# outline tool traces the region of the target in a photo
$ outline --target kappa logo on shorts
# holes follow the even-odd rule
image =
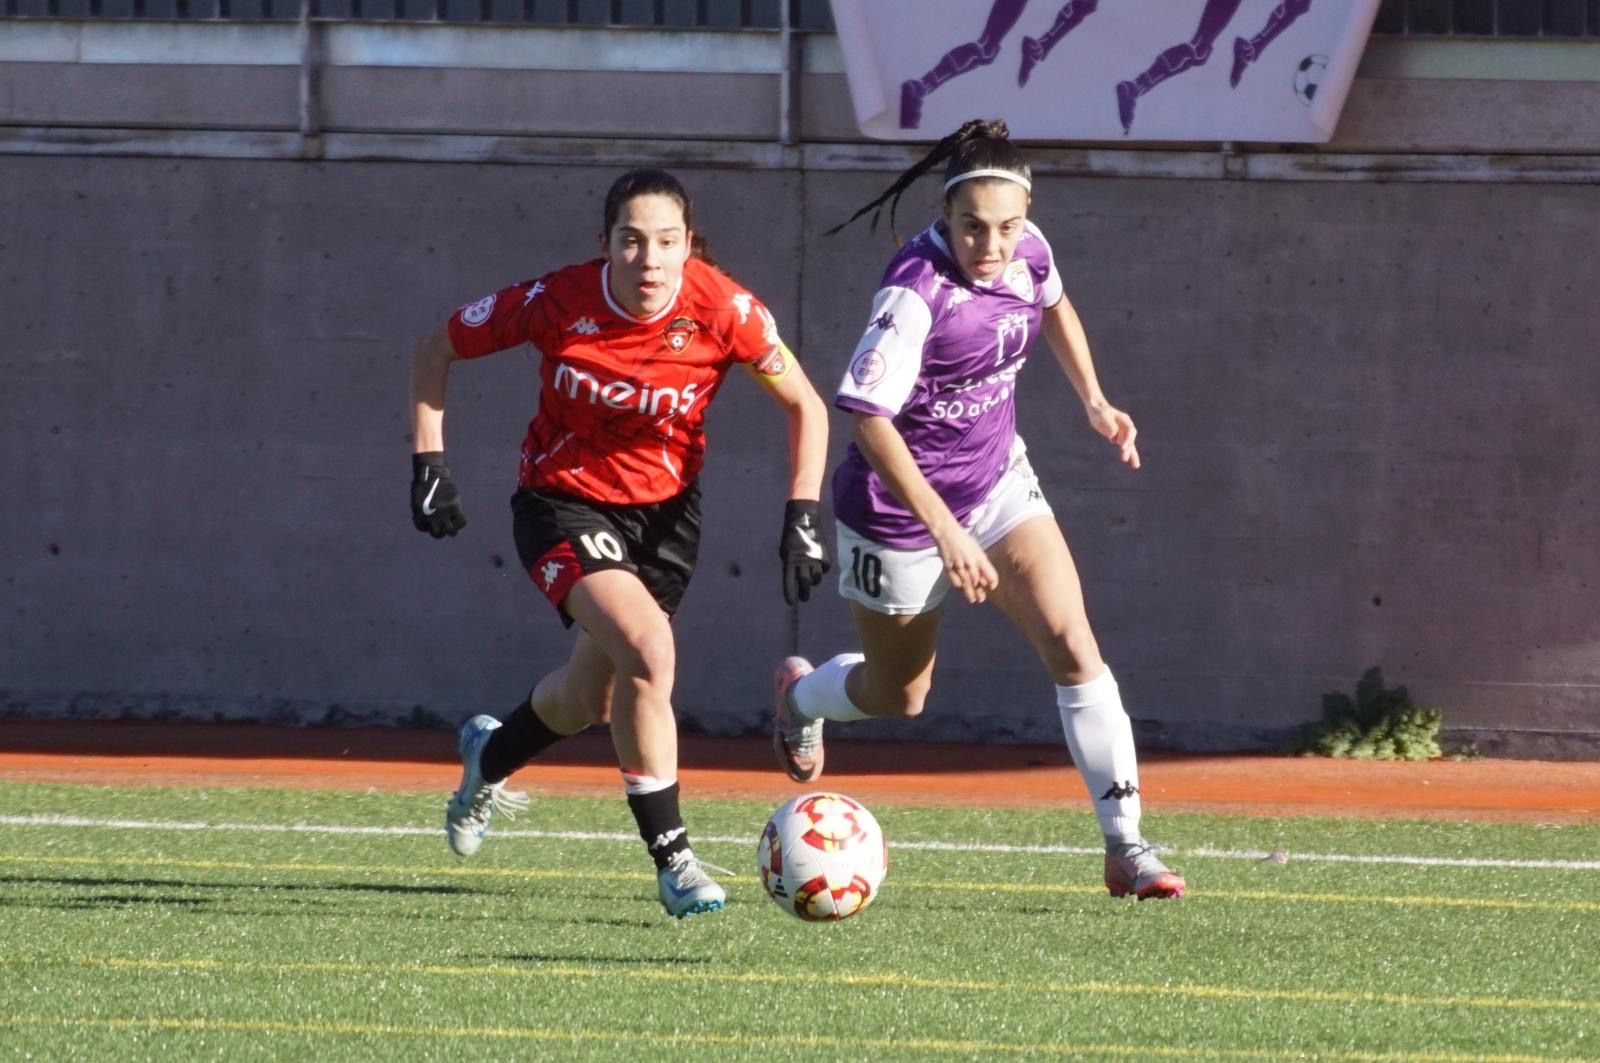
[[[492,294],[461,308],[460,315],[463,324],[472,327],[480,326],[490,318],[496,302],[496,295]]]
[[[859,353],[851,363],[850,371],[852,379],[860,386],[869,389],[882,381],[887,371],[887,359],[875,347]]]
[[[528,568],[528,574],[540,591],[554,604],[559,605],[571,588],[584,574],[582,566],[570,543],[563,542],[554,547],[533,562]]]

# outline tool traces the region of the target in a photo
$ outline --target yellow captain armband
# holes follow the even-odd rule
[[[773,348],[764,355],[746,366],[763,386],[772,386],[787,376],[796,361],[794,355],[780,339]]]

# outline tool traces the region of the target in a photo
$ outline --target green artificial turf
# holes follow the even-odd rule
[[[726,910],[678,922],[661,913],[653,873],[622,800],[541,799],[516,822],[497,820],[477,858],[457,860],[443,844],[441,796],[0,784],[0,1048],[17,1058],[304,1059],[989,1059],[1036,1055],[1093,1059],[1556,1060],[1600,1057],[1600,885],[1600,828],[1166,815],[1148,817],[1148,832],[1189,879],[1190,895],[1175,903],[1113,900],[1102,889],[1093,818],[1079,807],[1059,812],[875,807],[890,843],[891,867],[879,899],[859,917],[837,925],[802,924],[767,901],[752,870],[756,835],[786,791],[765,802],[686,802],[697,853],[734,871]],[[317,827],[372,828],[370,833],[330,833]]]

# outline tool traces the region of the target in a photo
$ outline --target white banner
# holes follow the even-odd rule
[[[1380,0],[1031,0],[831,0],[857,121],[867,136],[889,140],[935,140],[972,118],[1004,118],[1019,139],[1115,141],[1226,141],[1325,142],[1332,136]]]

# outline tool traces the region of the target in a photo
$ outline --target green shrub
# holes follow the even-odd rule
[[[1323,695],[1323,721],[1309,727],[1302,743],[1294,752],[1303,756],[1324,756],[1337,758],[1422,761],[1443,756],[1437,740],[1443,716],[1438,709],[1416,707],[1405,686],[1386,688],[1380,667],[1374,666],[1361,676],[1353,698],[1340,691]]]

